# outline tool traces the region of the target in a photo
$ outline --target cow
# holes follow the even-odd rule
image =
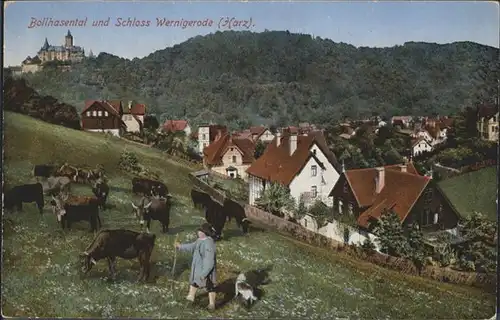
[[[140,221],[141,228],[146,221],[147,227],[147,233],[151,232],[150,231],[150,226],[151,220],[156,220],[161,222],[162,226],[162,230],[164,233],[168,232],[169,225],[170,221],[170,210],[172,205],[171,198],[149,198],[143,196],[140,201],[140,203],[136,206],[132,201],[132,205],[136,216]]]
[[[205,207],[212,201],[210,196],[206,193],[193,188],[191,191],[191,197],[193,202],[193,206],[196,208],[201,208]]]
[[[205,220],[209,223],[214,227],[215,231],[214,240],[220,240],[222,237],[222,231],[226,222],[227,218],[224,210],[222,205],[215,201],[211,198],[209,203],[205,208]]]
[[[4,193],[4,207],[7,209],[11,209],[15,206],[17,210],[22,211],[22,204],[35,202],[38,208],[41,215],[43,214],[44,202],[44,198],[43,187],[41,183],[37,183],[33,184],[27,184],[16,186],[9,190]]]
[[[47,178],[51,176],[55,173],[56,169],[57,168],[53,165],[35,165],[33,171],[34,178],[35,177],[40,177]]]
[[[70,229],[71,223],[81,221],[89,221],[90,227],[90,231],[96,232],[102,225],[99,215],[99,200],[91,197],[65,196],[60,194],[56,197],[52,196],[51,204],[53,209],[53,213],[57,216],[57,220],[61,223],[62,230],[66,228]]]
[[[104,180],[100,179],[99,179],[93,183],[92,187],[92,191],[96,197],[99,201],[99,205],[102,210],[105,210],[106,201],[110,190],[108,185]]]
[[[70,178],[64,176],[56,177],[50,176],[52,177],[48,177],[46,181],[42,182],[43,190],[45,194],[54,195],[63,192],[69,193],[71,190],[71,179],[68,179]]]
[[[74,181],[76,181],[76,176],[78,173],[78,169],[75,167],[69,165],[69,164],[66,163],[60,167],[56,172],[56,176],[65,176],[73,180]]]
[[[119,229],[104,229],[97,234],[93,241],[80,256],[82,264],[81,271],[86,275],[100,259],[107,259],[109,272],[112,280],[115,278],[116,270],[116,258],[120,257],[128,260],[138,258],[140,266],[140,271],[138,281],[147,280],[150,275],[150,259],[154,246],[156,237],[154,234],[140,233],[129,230]]]
[[[74,182],[84,184],[89,183],[90,170],[82,168],[76,168],[76,173],[73,178]]]
[[[161,182],[143,178],[134,177],[132,180],[132,192],[135,194],[141,193],[146,196],[156,195],[162,197],[167,197],[169,192],[165,184]]]
[[[243,233],[248,233],[249,226],[251,223],[246,216],[245,210],[243,206],[237,202],[226,197],[223,204],[224,215],[227,217],[232,218],[234,217],[236,221],[238,227],[242,229]]]
[[[87,180],[90,181],[95,181],[99,179],[104,179],[104,174],[102,170],[98,169],[90,169],[89,171],[88,169]]]

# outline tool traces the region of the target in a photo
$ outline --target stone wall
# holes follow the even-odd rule
[[[307,243],[313,245],[328,249],[341,250],[350,255],[384,267],[411,275],[418,275],[443,282],[462,284],[478,287],[490,292],[496,292],[496,286],[497,276],[493,274],[489,274],[468,272],[464,272],[432,266],[426,266],[419,271],[415,264],[407,259],[390,256],[376,251],[370,254],[364,253],[359,247],[352,245],[345,245],[344,243],[307,229],[298,224],[286,220],[249,205],[246,205],[245,211],[249,219],[262,224],[269,226],[283,234],[290,235],[296,239]]]

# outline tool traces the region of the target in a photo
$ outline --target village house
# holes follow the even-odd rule
[[[428,140],[423,137],[418,137],[420,138],[412,139],[411,148],[411,152],[413,156],[417,156],[427,152],[431,152],[433,148],[431,144],[428,141]]]
[[[233,178],[241,178],[245,180],[247,179],[246,171],[254,160],[255,145],[252,140],[244,138],[232,137],[229,133],[225,133],[224,135],[203,149],[203,163],[205,168],[226,176]]]
[[[96,100],[85,100],[85,106],[81,114],[81,126],[85,131],[98,132],[107,132],[119,137],[128,129],[122,119],[123,109],[121,101],[113,100],[114,101]]]
[[[134,103],[133,101],[129,101],[126,107],[123,108],[122,119],[126,126],[126,132],[135,132],[140,133],[143,131],[146,106],[143,104]]]
[[[188,121],[184,120],[166,120],[161,128],[164,132],[168,133],[173,132],[171,133],[179,132],[183,132],[187,135],[185,136],[190,136],[192,133],[192,131]]]
[[[391,124],[394,126],[398,126],[402,129],[409,128],[412,120],[412,117],[410,116],[393,116],[391,119]]]
[[[210,125],[202,125],[198,127],[198,148],[200,154],[204,154],[203,153],[204,148],[208,146],[214,142],[228,132],[227,127],[222,125]]]
[[[373,168],[348,170],[342,173],[330,194],[333,198],[333,215],[344,214],[352,215],[362,229],[369,231],[371,222],[375,221],[381,217],[384,212],[392,211],[398,215],[404,227],[412,223],[417,223],[423,231],[428,232],[456,228],[459,218],[436,187],[431,177],[419,175],[411,162],[404,164]]]
[[[249,185],[249,205],[254,205],[256,200],[261,196],[263,191],[272,183],[278,183],[288,187],[297,205],[302,197],[306,205],[310,205],[316,200],[320,200],[331,206],[331,200],[328,194],[338,178],[340,169],[335,156],[328,148],[322,132],[318,131],[303,135],[288,131],[283,132],[278,131],[275,138],[267,147],[263,154],[247,169]]]
[[[476,108],[477,129],[482,139],[492,141],[498,141],[499,133],[499,127],[498,123],[499,117],[499,111],[497,105],[481,105]]]
[[[355,131],[350,124],[346,123],[342,123],[341,125],[340,123],[341,132],[342,132],[339,136],[342,138],[347,140],[350,139],[355,136]]]
[[[265,143],[267,143],[273,140],[274,136],[269,129],[263,126],[253,126],[255,127],[250,127],[249,132],[250,130],[251,137],[254,142],[261,141]]]

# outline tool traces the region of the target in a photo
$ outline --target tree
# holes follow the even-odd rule
[[[308,211],[310,215],[314,217],[318,223],[318,227],[324,226],[327,221],[327,219],[331,214],[330,209],[320,200],[316,200],[311,206]]]
[[[260,140],[256,143],[254,154],[255,159],[261,158],[260,157],[264,152],[267,146],[267,144]]]
[[[398,257],[406,257],[409,251],[409,246],[407,238],[401,225],[401,222],[397,214],[392,211],[388,211],[386,210],[376,224],[374,228],[373,232],[379,236],[378,240],[380,243],[381,251],[390,255]]]
[[[496,245],[497,241],[497,229],[495,224],[487,219],[481,214],[481,213],[475,212],[472,215],[464,219],[463,225],[461,229],[462,235],[467,241],[461,245],[461,259],[473,262],[476,270],[481,269],[488,272],[495,272],[496,269],[497,255]]]
[[[146,115],[144,119],[144,129],[148,129],[155,130],[159,128],[159,123],[157,118],[153,115]]]
[[[408,237],[408,241],[409,253],[408,257],[412,260],[419,269],[421,269],[424,263],[425,257],[426,257],[425,246],[423,239],[423,235],[418,225],[419,224],[414,223],[408,227],[410,227]]]
[[[299,220],[304,217],[307,213],[307,208],[305,204],[305,201],[303,196],[301,196],[299,200],[298,204],[295,209],[295,220]]]
[[[273,182],[265,189],[260,198],[256,199],[256,204],[260,207],[269,212],[275,215],[283,216],[283,210],[292,211],[295,207],[295,201],[292,197],[288,188],[278,183]]]

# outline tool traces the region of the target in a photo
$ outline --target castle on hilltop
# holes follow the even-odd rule
[[[81,62],[85,57],[85,52],[83,48],[79,46],[74,46],[73,37],[69,29],[68,31],[63,46],[58,46],[50,45],[47,38],[35,57],[32,58],[28,56],[22,63],[22,73],[32,72],[36,72],[42,69],[44,63],[52,61],[57,61],[75,63]],[[90,51],[89,58],[93,57],[92,51]]]

